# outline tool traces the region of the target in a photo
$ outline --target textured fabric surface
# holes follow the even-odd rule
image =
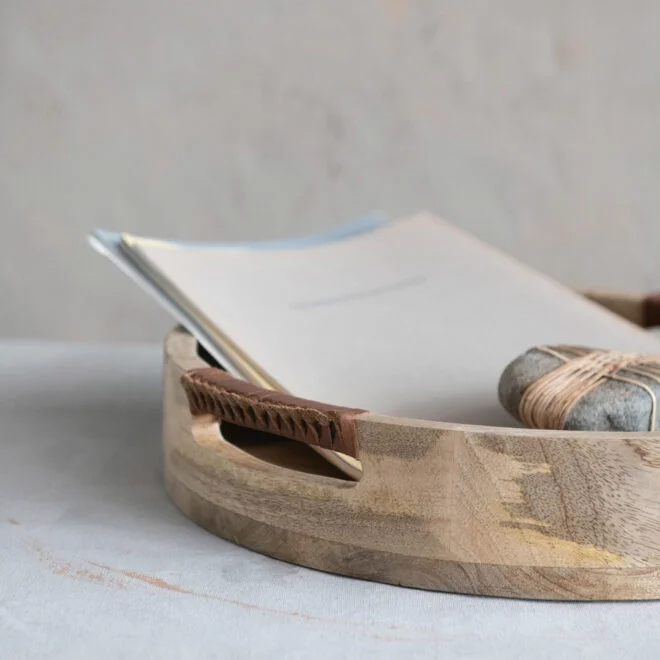
[[[162,487],[160,437],[160,348],[85,346],[7,342],[0,346],[0,642],[3,658],[255,658],[587,658],[656,658],[660,649],[660,631],[655,623],[660,613],[660,603],[541,603],[440,594],[376,584],[319,573],[255,554],[210,535],[187,520],[168,500]]]

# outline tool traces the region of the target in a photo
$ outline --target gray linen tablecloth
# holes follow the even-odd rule
[[[0,348],[0,657],[15,660],[22,658],[394,658],[656,658],[660,653],[660,603],[542,603],[440,594],[364,582],[316,572],[259,555],[212,536],[186,519],[169,501],[162,486],[160,438],[161,417],[160,348],[4,342]]]

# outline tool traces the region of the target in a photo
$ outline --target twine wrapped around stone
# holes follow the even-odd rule
[[[658,398],[660,394],[660,356],[625,353],[570,346],[540,346],[531,349],[507,366],[500,379],[499,395],[502,405],[522,423],[531,428],[601,431],[654,431],[658,423]]]

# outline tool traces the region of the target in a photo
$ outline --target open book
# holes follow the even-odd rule
[[[372,217],[327,234],[295,240],[258,244],[202,244],[173,242],[98,231],[91,238],[93,244],[148,291],[231,373],[258,384],[306,398],[391,415],[459,423],[512,426],[517,424],[498,404],[497,381],[507,362],[536,344],[575,344],[629,351],[660,352],[660,340],[427,212],[393,222]]]

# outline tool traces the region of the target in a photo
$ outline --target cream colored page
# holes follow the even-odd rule
[[[660,341],[442,221],[424,213],[342,241],[296,249],[179,248],[152,241],[139,242],[141,253],[255,362],[293,394],[343,405],[361,407],[380,413],[454,422],[511,425],[513,420],[502,410],[496,397],[499,375],[509,361],[532,345],[548,343],[571,343],[617,349],[660,352]]]

